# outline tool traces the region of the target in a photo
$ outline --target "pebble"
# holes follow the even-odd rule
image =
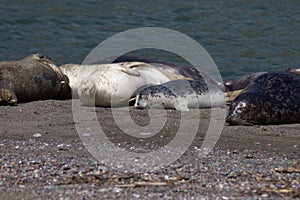
[[[33,137],[38,138],[38,137],[42,137],[42,134],[38,133],[33,134]]]
[[[89,155],[85,147],[78,151],[82,145],[80,141],[67,143],[55,140],[48,142],[33,139],[24,141],[2,140],[5,151],[0,153],[0,189],[4,191],[17,191],[26,188],[27,191],[33,190],[38,194],[48,195],[61,194],[58,198],[71,199],[151,199],[170,199],[174,196],[179,199],[208,199],[233,199],[237,197],[244,199],[259,199],[264,198],[275,199],[279,197],[276,193],[264,191],[263,188],[285,189],[289,191],[287,187],[296,192],[299,185],[300,173],[278,173],[273,170],[279,167],[299,166],[299,159],[288,157],[283,154],[260,152],[254,150],[240,151],[226,151],[215,149],[205,158],[201,159],[197,158],[198,153],[197,148],[192,147],[187,153],[174,163],[161,168],[157,167],[151,171],[137,171],[134,166],[138,163],[139,158],[133,159],[132,166],[124,165],[112,166],[107,167]],[[130,185],[136,182],[148,182],[167,183],[167,186],[155,186],[121,187],[120,185]],[[283,197],[290,198],[292,193],[282,193]],[[42,146],[48,149],[41,150]],[[245,159],[254,157],[256,159]],[[54,151],[60,149],[64,151]],[[191,162],[191,157],[195,158]],[[14,150],[17,146],[18,151]]]
[[[92,135],[90,133],[84,132],[86,133],[82,133],[82,136],[86,137],[90,137]]]

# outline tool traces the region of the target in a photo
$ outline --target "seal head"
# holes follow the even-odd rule
[[[293,123],[300,122],[300,79],[297,75],[287,72],[269,72],[271,73],[266,73],[258,77],[239,95],[234,99],[230,106],[229,112],[227,117],[226,122],[232,125],[243,125],[266,124],[274,124]]]
[[[26,102],[35,100],[52,99],[65,99],[70,98],[71,93],[71,89],[69,85],[69,80],[51,60],[50,58],[42,54],[39,53],[28,56],[20,60],[14,61],[8,61],[0,62],[0,104],[14,104],[18,102]]]

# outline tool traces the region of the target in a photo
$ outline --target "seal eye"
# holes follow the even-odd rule
[[[50,60],[52,59],[47,56],[41,53],[36,53],[38,54],[35,54],[39,60]]]
[[[238,105],[239,108],[242,108],[246,107],[246,103],[244,102],[240,102]]]

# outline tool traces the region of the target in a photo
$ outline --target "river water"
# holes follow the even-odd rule
[[[1,0],[0,7],[0,60],[18,59],[35,52],[41,52],[50,56],[55,63],[59,65],[67,63],[81,63],[89,52],[101,42],[113,35],[130,29],[144,27],[162,27],[175,30],[187,35],[194,39],[206,49],[217,65],[222,75],[224,80],[237,76],[258,71],[282,70],[291,67],[300,67],[300,0],[275,0],[255,1],[237,0],[223,1],[219,0],[209,1],[196,0],[186,1],[173,0],[167,1],[143,1],[133,0],[125,1],[63,0],[18,0],[14,1],[8,0]],[[177,61],[175,57],[165,53],[156,51],[152,55],[155,59]],[[147,56],[152,53],[140,51],[140,54]]]

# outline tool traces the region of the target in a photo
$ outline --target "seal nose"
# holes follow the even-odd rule
[[[230,124],[231,125],[239,125],[240,124],[240,120],[237,116],[232,114],[233,113],[229,113],[226,118],[226,122]]]
[[[241,115],[234,113],[230,113],[232,114],[228,113],[230,114],[226,117],[226,122],[230,124],[231,125],[239,125],[248,126],[252,126],[253,124],[246,119],[243,118],[243,116],[239,116]]]

